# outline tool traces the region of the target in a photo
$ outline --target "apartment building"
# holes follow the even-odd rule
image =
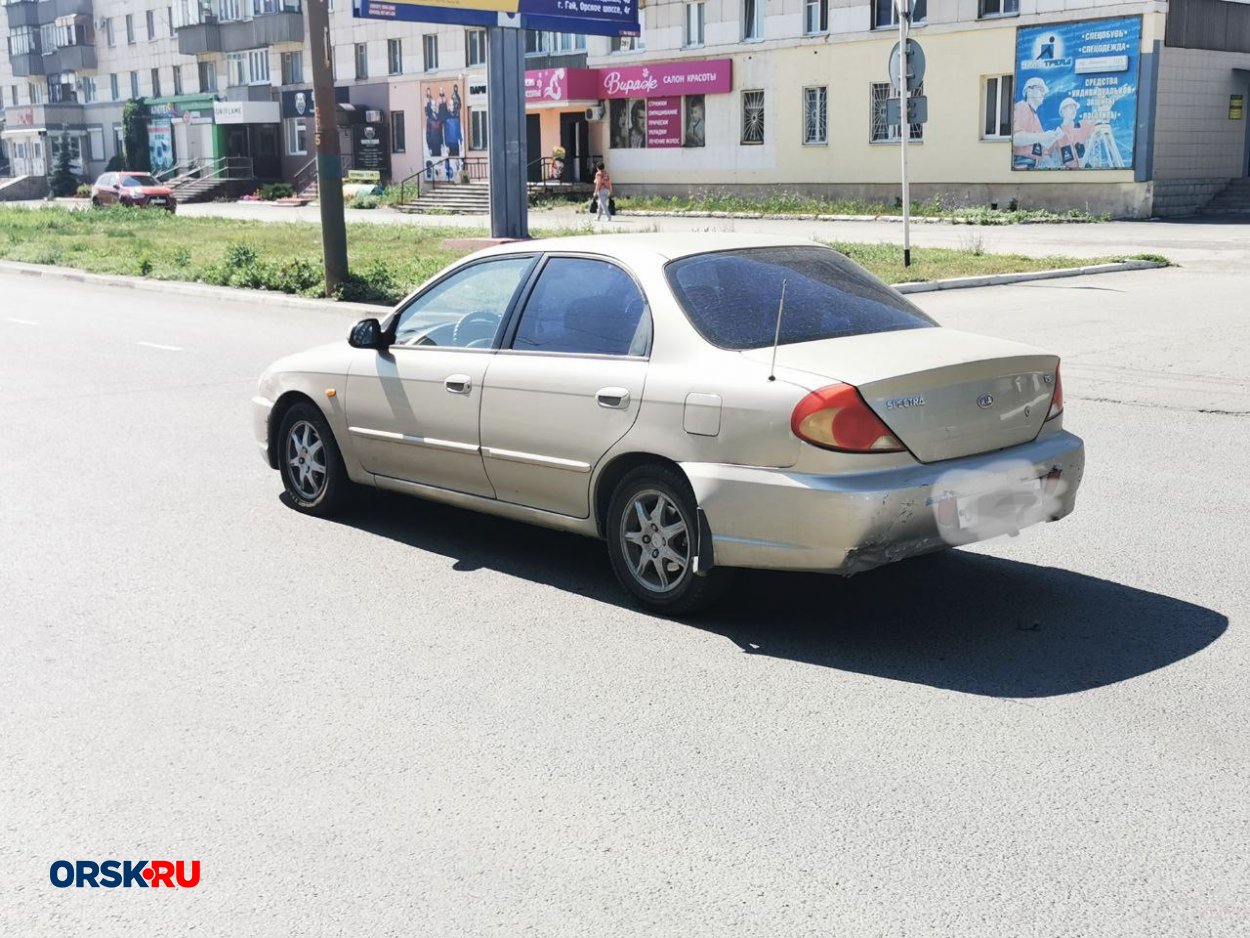
[[[909,127],[913,195],[957,201],[1087,209],[1128,217],[1189,212],[1250,166],[1245,100],[1250,91],[1250,5],[1228,0],[916,0],[912,35],[925,49],[927,122]],[[587,179],[593,159],[605,158],[622,190],[674,194],[709,188],[754,195],[780,191],[891,200],[898,194],[898,129],[885,120],[891,90],[886,63],[898,32],[893,0],[645,0],[639,37],[610,38],[554,33],[527,33],[527,150],[532,176],[557,172],[567,180]],[[148,104],[150,152],[157,166],[195,159],[246,158],[260,178],[297,179],[313,159],[312,99],[306,21],[298,0],[15,0],[4,3],[8,55],[0,56],[1,148],[12,174],[47,174],[63,145],[80,175],[95,176],[120,149],[123,106],[136,97]],[[332,0],[330,19],[341,148],[351,162],[398,180],[417,174],[449,176],[466,167],[481,177],[486,159],[485,33],[477,29],[357,19],[348,0]],[[558,144],[567,153],[560,166],[545,160]]]

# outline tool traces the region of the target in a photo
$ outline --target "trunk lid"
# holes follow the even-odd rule
[[[777,349],[777,368],[808,375],[787,374],[787,378],[815,389],[838,381],[856,386],[867,403],[919,461],[927,463],[988,452],[1028,442],[1037,437],[1049,409],[1058,357],[1017,343],[940,328],[923,328],[783,345]],[[772,347],[745,351],[744,356],[768,365]]]

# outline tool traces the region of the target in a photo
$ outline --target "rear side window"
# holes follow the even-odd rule
[[[711,343],[725,349],[754,349],[773,345],[784,282],[785,292],[780,335],[780,345],[863,334],[936,326],[935,322],[881,282],[835,251],[817,247],[798,246],[714,252],[683,258],[668,264],[666,273],[674,294],[697,330]]]
[[[615,264],[588,258],[552,257],[545,265],[526,305],[512,346],[515,350],[624,356],[646,354],[649,335],[649,321],[644,298],[631,276]]]

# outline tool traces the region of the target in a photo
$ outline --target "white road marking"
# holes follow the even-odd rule
[[[9,317],[7,321],[18,324],[33,326],[38,326],[40,323],[33,321],[24,319]]]
[[[169,345],[165,345],[144,341],[140,341],[137,345],[161,350],[176,351],[182,351],[183,348]]]

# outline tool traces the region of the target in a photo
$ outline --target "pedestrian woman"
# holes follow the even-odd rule
[[[596,164],[596,172],[594,180],[594,194],[597,200],[598,206],[597,220],[607,219],[611,220],[610,202],[612,194],[612,183],[611,178],[605,167],[605,163],[601,161]]]

